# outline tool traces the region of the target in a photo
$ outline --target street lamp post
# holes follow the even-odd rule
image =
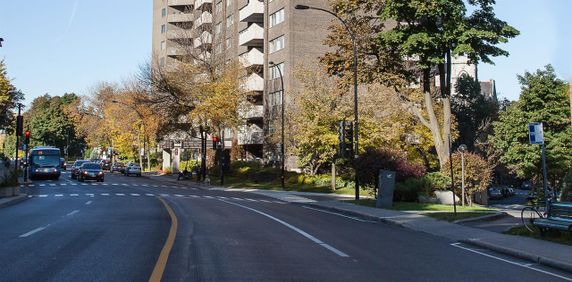
[[[465,204],[465,171],[464,154],[467,150],[467,146],[464,144],[463,144],[458,147],[458,150],[461,154],[461,170],[462,168],[461,176],[462,196],[462,206],[466,205]]]
[[[320,11],[325,12],[335,17],[340,21],[347,31],[350,36],[352,40],[353,48],[353,75],[354,105],[354,166],[357,167],[357,163],[355,163],[358,157],[359,153],[359,139],[358,106],[358,57],[357,40],[355,34],[349,27],[347,24],[340,16],[333,12],[325,9],[303,5],[296,5],[294,9],[301,10],[316,10]],[[355,199],[359,201],[359,180],[357,175],[357,171],[355,171]]]
[[[270,60],[269,65],[277,69],[279,73],[281,84],[281,187],[284,191],[285,187],[285,98],[284,83],[282,71],[279,66]]]
[[[134,107],[130,105],[116,100],[112,100],[112,103],[115,103],[124,105],[134,110],[137,114],[141,121],[141,125],[142,129],[141,130],[144,136],[143,137],[143,154],[142,156],[141,151],[140,149],[138,153],[139,157],[139,164],[142,169],[143,169],[143,162],[142,160],[145,155],[145,151],[146,143],[144,119],[142,114]],[[150,169],[150,161],[148,157],[148,172]],[[139,143],[140,148],[141,150],[141,143]]]

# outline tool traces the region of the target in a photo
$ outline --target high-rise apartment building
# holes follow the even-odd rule
[[[335,18],[325,13],[295,10],[295,4],[302,4],[329,9],[328,0],[192,0],[154,0],[153,27],[153,64],[164,66],[177,63],[190,49],[202,52],[203,56],[226,59],[237,59],[244,66],[243,89],[248,92],[250,104],[248,110],[240,114],[244,119],[244,125],[239,128],[237,139],[242,159],[273,159],[276,146],[265,142],[269,132],[273,130],[271,120],[280,118],[274,110],[281,107],[282,89],[285,89],[285,99],[287,104],[289,95],[298,85],[295,80],[293,70],[300,65],[314,64],[327,49],[323,42],[328,32],[328,27]],[[280,84],[278,68],[283,72],[284,85]],[[273,62],[276,66],[270,67],[269,62]]]

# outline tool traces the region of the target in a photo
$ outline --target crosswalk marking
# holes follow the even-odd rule
[[[49,186],[54,187],[57,185],[55,184],[49,184]]]
[[[125,196],[138,197],[142,196],[153,197],[159,195],[162,197],[174,197],[183,198],[206,199],[233,200],[254,202],[263,203],[286,204],[288,202],[274,200],[274,201],[263,199],[242,198],[236,197],[215,196],[205,195],[192,195],[174,194],[161,194],[145,193],[147,194],[131,193],[126,194],[124,193],[116,193],[112,194],[108,193],[100,193],[97,195],[109,197],[110,196],[127,197]],[[70,197],[79,197],[83,195],[93,198],[97,194],[89,193],[81,194],[81,195],[76,193],[72,194],[63,194],[59,193],[50,195],[49,194],[29,195],[28,194],[28,198],[42,198],[55,197],[59,198],[66,197],[66,195]]]
[[[121,193],[117,193],[114,195],[119,196],[125,196],[125,194]]]
[[[132,193],[129,195],[133,196],[137,196],[137,197],[141,195],[136,193]]]
[[[111,194],[107,193],[102,193],[100,195],[104,196],[108,196]]]
[[[79,194],[70,194],[70,196],[75,197],[79,196]]]
[[[149,196],[151,197],[156,195],[148,193],[144,195]]]
[[[56,194],[55,197],[62,197],[65,195],[61,194]]]

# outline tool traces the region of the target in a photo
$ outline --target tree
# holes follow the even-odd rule
[[[457,143],[466,145],[469,151],[475,151],[475,142],[486,143],[486,138],[492,130],[491,121],[495,119],[498,115],[498,105],[495,101],[489,100],[481,94],[481,90],[480,83],[473,78],[465,74],[460,77],[455,85],[456,91],[456,95],[452,96],[452,111],[455,116],[458,123],[459,135]]]
[[[519,100],[509,106],[506,111],[501,113],[499,121],[494,123],[494,133],[491,140],[503,164],[507,165],[511,172],[521,179],[532,178],[539,178],[541,174],[541,155],[539,146],[529,144],[528,135],[528,122],[542,122],[544,126],[544,134],[546,147],[548,174],[553,184],[566,174],[567,170],[572,166],[572,129],[570,125],[570,108],[567,85],[564,81],[558,79],[552,66],[548,65],[544,69],[540,69],[533,73],[525,72],[523,76],[518,76],[522,91]]]
[[[494,0],[468,0],[472,13],[468,16],[465,1],[459,0],[430,0],[422,1],[400,0],[338,0],[333,3],[334,10],[346,20],[358,38],[361,78],[361,82],[377,82],[393,87],[405,106],[431,133],[433,143],[442,167],[449,155],[449,144],[451,140],[452,122],[450,94],[451,87],[446,80],[452,56],[465,55],[473,63],[483,62],[492,63],[491,57],[509,54],[495,45],[518,35],[518,31],[503,21],[496,19],[493,8]],[[349,36],[340,25],[335,25],[326,42],[338,49],[323,56],[323,60],[327,63],[330,74],[340,76],[348,73],[352,60]],[[407,88],[421,77],[421,93]],[[439,79],[442,87],[438,88],[432,86],[435,79]],[[440,117],[437,108],[442,108]]]
[[[472,195],[478,192],[484,191],[489,186],[492,175],[492,170],[488,163],[478,155],[470,152],[464,152],[464,167],[465,189],[465,198],[468,204],[472,206]],[[458,195],[461,190],[462,172],[462,166],[461,153],[457,152],[452,155],[453,163],[453,174],[455,182],[455,190]],[[449,159],[447,161],[441,170],[441,175],[450,176],[450,168]],[[449,177],[449,185],[451,185]]]
[[[0,129],[6,130],[10,133],[15,126],[15,116],[13,110],[19,102],[23,100],[24,96],[21,92],[16,90],[16,88],[12,85],[10,80],[8,77],[6,68],[3,59],[0,63]]]

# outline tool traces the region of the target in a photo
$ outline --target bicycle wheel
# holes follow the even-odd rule
[[[526,207],[522,209],[521,214],[521,220],[523,225],[527,230],[531,232],[535,232],[536,228],[533,223],[534,220],[543,217],[541,213],[534,207]]]

